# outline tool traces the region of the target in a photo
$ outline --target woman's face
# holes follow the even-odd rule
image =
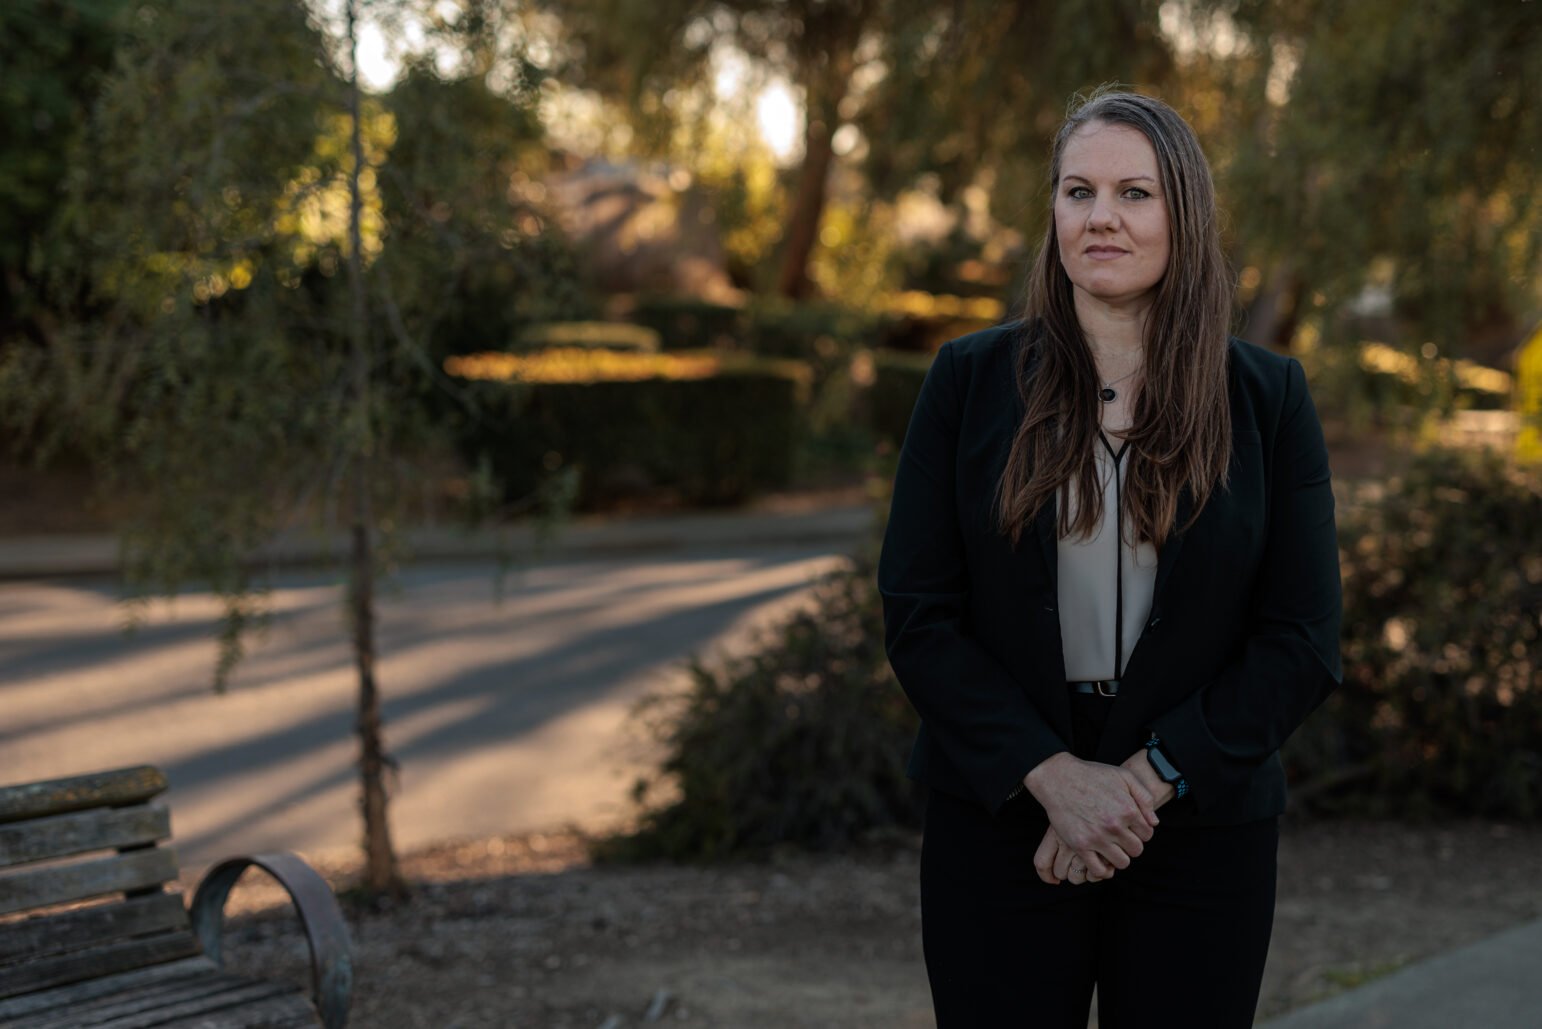
[[[1166,270],[1170,252],[1169,219],[1154,148],[1143,133],[1126,125],[1092,122],[1075,131],[1066,144],[1053,208],[1061,262],[1076,292],[1078,305],[1091,298],[1114,307],[1146,306]]]

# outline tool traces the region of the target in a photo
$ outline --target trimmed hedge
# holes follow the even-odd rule
[[[624,322],[584,321],[580,322],[554,322],[532,325],[519,332],[518,343],[521,349],[580,347],[646,353],[654,353],[660,350],[659,334],[645,327]]]
[[[1373,425],[1386,428],[1415,429],[1431,414],[1448,417],[1458,409],[1497,410],[1505,407],[1511,388],[1510,375],[1463,360],[1427,359],[1380,342],[1363,341],[1320,345],[1302,356],[1318,407],[1323,411],[1340,413],[1354,426]]]
[[[882,303],[886,317],[881,345],[886,348],[921,353],[933,353],[947,340],[998,324],[1006,312],[1001,301],[985,297],[964,297],[915,291],[892,294]]]
[[[690,505],[736,504],[761,490],[785,487],[792,479],[807,392],[807,370],[798,363],[713,354],[633,355],[610,352],[552,351],[527,359],[505,354],[475,355],[447,365],[450,375],[463,378],[476,414],[461,416],[457,443],[472,467],[485,461],[511,498],[530,496],[545,476],[566,467],[578,469],[576,507],[590,510],[637,494],[669,491]]]
[[[874,352],[874,380],[869,399],[872,427],[877,438],[897,446],[902,442],[925,376],[936,354],[893,350],[879,350]]]
[[[814,361],[827,361],[838,355],[848,355],[855,349],[874,346],[885,319],[881,316],[829,303],[792,303],[784,301],[761,301],[745,311],[745,339],[751,349],[758,354]]]
[[[737,307],[713,303],[695,298],[653,295],[638,297],[632,316],[632,320],[657,332],[666,351],[731,347],[738,342],[741,332],[741,311]]]

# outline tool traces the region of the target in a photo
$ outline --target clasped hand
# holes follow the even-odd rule
[[[1051,823],[1035,855],[1034,864],[1041,879],[1054,885],[1067,880],[1074,884],[1105,880],[1141,854],[1159,822],[1155,810],[1172,797],[1174,788],[1157,777],[1140,751],[1118,766],[1082,760],[1062,751],[1031,771],[1024,782],[1048,813]]]

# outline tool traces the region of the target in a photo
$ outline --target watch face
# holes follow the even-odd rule
[[[1180,774],[1158,747],[1148,747],[1147,752],[1148,760],[1163,781],[1171,784],[1182,778]]]

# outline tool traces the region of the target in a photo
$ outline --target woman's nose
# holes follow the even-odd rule
[[[1113,229],[1118,227],[1118,216],[1111,201],[1099,197],[1093,200],[1088,217],[1088,227],[1098,229]]]

